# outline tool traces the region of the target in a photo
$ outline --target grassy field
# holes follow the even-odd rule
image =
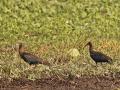
[[[53,76],[64,77],[68,78],[69,74],[74,76],[89,75],[106,75],[120,73],[120,15],[120,0],[1,0],[0,3],[0,77],[14,78],[25,77],[32,80],[40,78]],[[19,56],[17,51],[13,48],[20,42],[23,42],[27,48],[27,51],[31,52],[44,59],[49,61],[52,65],[50,68],[46,66],[42,65],[38,65],[35,69],[27,69],[31,67],[23,61]],[[98,65],[96,68],[94,63],[89,56],[88,48],[83,49],[84,45],[89,41],[93,42],[94,49],[103,52],[109,56],[111,56],[113,60],[113,64],[109,65],[109,64]],[[80,56],[76,57],[71,57],[68,53],[71,48],[77,48],[80,52]]]

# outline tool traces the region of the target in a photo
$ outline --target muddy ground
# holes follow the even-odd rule
[[[0,90],[117,90],[117,88],[120,88],[120,77],[116,77],[112,78],[114,77],[102,76],[82,76],[82,77],[71,79],[73,80],[66,79],[68,80],[53,77],[44,79],[39,79],[34,81],[23,78],[18,79],[14,79],[11,81],[7,79],[1,79],[0,82]]]

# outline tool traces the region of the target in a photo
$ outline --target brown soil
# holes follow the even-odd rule
[[[18,79],[14,79],[11,81],[7,79],[1,79],[0,82],[0,90],[116,90],[116,88],[120,88],[120,78],[118,77],[112,78],[114,77],[100,76],[83,76],[79,78],[75,78],[71,80],[66,80],[58,78],[52,77],[53,78],[39,79],[34,81],[23,78]]]

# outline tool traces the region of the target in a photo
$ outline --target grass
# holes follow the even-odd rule
[[[119,63],[120,55],[120,13],[119,15],[120,10],[119,6],[120,2],[119,0],[74,0],[29,0],[1,0],[0,3],[0,74],[1,78],[5,77],[10,78],[14,78],[25,77],[31,79],[36,79],[44,77],[57,76],[61,76],[66,77],[70,74],[75,76],[88,75],[104,75],[112,73],[120,73],[120,61]],[[27,50],[49,61],[54,65],[50,68],[43,65],[39,65],[34,69],[27,69],[31,67],[27,64],[19,57],[18,52],[15,51],[14,48],[19,42],[23,42],[27,46]],[[88,50],[87,48],[83,49],[83,47],[88,41],[92,41],[96,50],[101,51],[113,58],[113,65],[100,65],[96,68],[94,63],[89,56]],[[80,51],[80,56],[76,58],[69,56],[67,52],[72,48],[76,48]]]

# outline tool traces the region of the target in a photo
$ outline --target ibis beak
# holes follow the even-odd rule
[[[82,48],[84,49],[88,44],[87,44]]]

